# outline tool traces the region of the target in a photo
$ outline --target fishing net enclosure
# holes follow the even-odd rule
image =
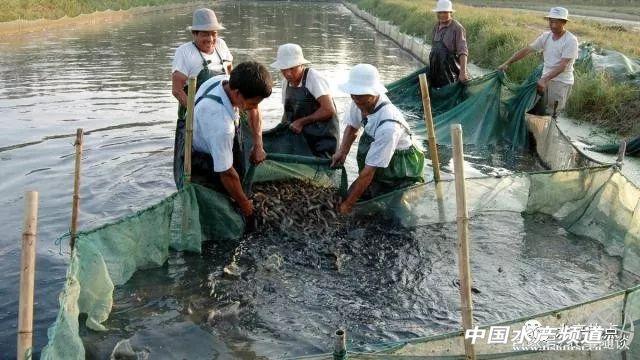
[[[254,222],[246,225],[227,196],[193,183],[155,205],[105,226],[79,233],[70,262],[56,321],[49,330],[49,342],[42,354],[42,359],[84,359],[87,354],[83,340],[111,331],[108,325],[115,307],[114,292],[145,282],[135,274],[162,267],[178,252],[207,254],[212,243],[215,248],[238,249],[215,268],[213,280],[222,281],[225,294],[237,294],[240,300],[230,300],[217,310],[201,316],[209,326],[222,323],[249,303],[275,333],[281,321],[312,322],[308,329],[322,328],[306,346],[306,353],[319,353],[325,334],[324,310],[346,321],[337,322],[362,334],[359,349],[382,356],[459,356],[465,353],[463,343],[455,316],[443,315],[439,335],[421,331],[397,331],[391,336],[379,336],[365,325],[373,321],[381,328],[403,316],[400,308],[418,313],[443,299],[419,300],[430,296],[429,286],[436,290],[441,284],[406,281],[410,273],[421,273],[423,268],[455,268],[456,252],[424,249],[437,243],[437,237],[455,249],[455,184],[451,181],[431,182],[401,189],[356,204],[353,216],[339,217],[334,209],[339,194],[347,190],[346,170],[329,168],[329,160],[310,157],[309,149],[285,128],[278,127],[263,134],[268,157],[264,164],[247,169],[243,186],[252,195],[258,212]],[[475,220],[480,231],[495,221],[515,221],[517,229],[523,217],[540,217],[575,238],[576,244],[596,243],[606,255],[620,259],[617,273],[640,277],[640,189],[624,177],[615,167],[605,166],[569,169],[594,164],[577,162],[573,159],[552,164],[567,169],[467,179],[467,199],[472,221],[471,242]],[[535,85],[539,71],[522,84],[511,84],[502,73],[494,72],[470,82],[467,86],[456,85],[431,91],[438,143],[449,144],[449,124],[462,123],[465,144],[483,145],[500,144],[523,149],[529,146],[530,137],[525,113],[536,101]],[[617,324],[627,331],[640,320],[640,289],[621,282],[611,289],[627,289],[605,295],[578,291],[577,295],[589,297],[543,313],[543,306],[516,319],[487,315],[480,320],[480,327],[496,322],[516,326],[534,319],[545,325],[577,324],[595,321],[603,325]],[[406,114],[414,132],[425,135],[417,72],[388,86],[390,99]],[[478,346],[477,353],[500,356],[529,355],[508,345]],[[454,308],[459,305],[455,284],[445,293]],[[188,316],[193,316],[196,301],[191,300],[181,307]],[[627,353],[640,355],[640,340],[634,339]],[[284,304],[293,315],[283,320],[276,305]],[[276,274],[283,266],[297,270],[291,277]],[[247,301],[245,293],[253,291],[260,298],[274,301]],[[415,260],[395,276],[393,270],[407,259]],[[296,306],[300,302],[320,316],[316,319]],[[317,289],[314,300],[296,289]],[[477,276],[488,280],[477,285],[488,284],[495,277],[487,272]],[[246,256],[252,257],[258,265],[247,271]],[[281,357],[287,355],[270,353],[267,346],[262,357]],[[479,285],[477,297],[493,292]],[[325,285],[329,282],[338,295],[331,297]],[[409,255],[398,253],[404,246],[413,247]],[[341,305],[339,293],[348,298],[348,306]],[[131,350],[125,342],[117,346],[124,352]],[[393,291],[400,285],[412,295]],[[377,345],[365,346],[366,341],[377,338]],[[491,307],[490,296],[480,303]],[[241,279],[243,286],[226,280]],[[295,300],[288,302],[274,300],[286,297]],[[166,337],[181,336],[179,330]],[[544,281],[534,285],[544,289]],[[350,357],[371,356],[355,353]]]

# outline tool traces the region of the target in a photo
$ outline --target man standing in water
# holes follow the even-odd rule
[[[227,193],[236,203],[245,217],[253,215],[253,205],[244,192],[241,185],[241,180],[244,174],[244,169],[241,165],[243,157],[241,134],[239,123],[239,110],[249,111],[257,108],[259,103],[271,94],[272,88],[272,81],[271,76],[265,66],[256,62],[243,62],[231,71],[231,75],[218,75],[204,82],[196,95],[194,114],[194,123],[192,153],[194,182],[203,182],[218,191]]]
[[[192,33],[193,41],[183,44],[176,49],[172,65],[172,94],[179,101],[178,119],[174,147],[174,179],[178,188],[182,188],[184,148],[184,139],[187,97],[187,82],[189,77],[197,76],[197,89],[206,81],[214,76],[231,73],[233,58],[224,40],[218,37],[218,31],[225,29],[219,22],[215,14],[211,9],[202,8],[194,11],[192,25],[186,28]],[[255,164],[262,162],[266,156],[262,146],[262,140],[261,117],[258,108],[248,111],[249,122],[252,132],[254,147],[251,154],[251,159]]]
[[[566,30],[565,26],[568,21],[568,10],[561,7],[553,7],[545,18],[548,19],[550,31],[544,32],[528,46],[518,51],[505,62],[497,68],[504,72],[510,64],[518,61],[533,52],[542,52],[544,64],[542,76],[537,84],[538,93],[543,94],[543,100],[547,113],[553,113],[556,100],[558,104],[557,111],[563,110],[574,82],[573,65],[578,56],[578,41],[575,35]]]
[[[467,71],[468,50],[464,27],[452,17],[454,11],[451,1],[447,0],[438,0],[436,7],[432,11],[436,13],[438,21],[434,27],[432,33],[432,46],[429,58],[429,85],[436,88],[442,87],[457,81],[466,82],[469,78]]]
[[[358,64],[351,69],[347,83],[341,85],[339,89],[351,95],[352,100],[344,114],[345,128],[341,145],[332,160],[332,166],[343,165],[360,128],[365,128],[358,145],[357,156],[359,175],[349,188],[347,197],[339,204],[339,213],[349,213],[356,202],[363,195],[373,197],[423,181],[424,154],[414,142],[408,124],[399,109],[393,105],[385,94],[387,90],[380,81],[377,69],[370,64]]]
[[[315,156],[330,158],[336,151],[339,140],[339,124],[333,100],[330,91],[329,83],[319,72],[306,66],[310,62],[304,58],[301,48],[298,44],[283,44],[278,48],[276,61],[271,66],[279,70],[284,78],[282,91],[283,95],[284,114],[282,122],[287,125],[293,133],[303,135],[310,150]]]

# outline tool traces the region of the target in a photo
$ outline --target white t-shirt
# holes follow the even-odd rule
[[[387,168],[395,151],[407,149],[412,145],[412,140],[405,128],[396,122],[386,122],[379,126],[380,121],[390,119],[396,120],[400,122],[409,130],[409,126],[400,110],[394,105],[390,103],[372,114],[368,115],[368,121],[364,129],[365,132],[374,138],[366,157],[365,164],[371,166],[383,168]],[[344,113],[344,120],[346,124],[359,130],[362,126],[362,113],[352,100]],[[388,96],[382,94],[376,104],[376,107],[384,101],[389,102]]]
[[[191,42],[183,44],[176,49],[172,64],[172,73],[178,71],[188,77],[195,76],[203,69],[202,59],[200,53],[204,57],[205,61],[211,61],[208,66],[209,69],[222,73],[225,72],[223,62],[232,62],[233,58],[224,40],[220,38],[217,38],[214,52],[211,54],[207,54],[199,51],[195,45]],[[219,58],[221,57],[223,61]]]
[[[317,99],[322,96],[326,95],[330,95],[330,87],[328,82],[320,72],[315,70],[316,69],[309,68],[307,75],[306,83],[306,87],[316,100]],[[286,90],[288,82],[283,76],[282,79],[282,101],[284,105],[286,94]],[[302,82],[296,87],[302,87]]]
[[[239,114],[236,108],[233,107],[222,85],[222,81],[230,79],[228,75],[220,75],[212,78],[203,83],[196,94],[196,101],[205,95],[210,94],[219,97],[222,104],[215,100],[209,98],[205,98],[199,101],[194,110],[193,149],[197,151],[207,153],[212,156],[214,172],[224,172],[233,166],[233,141],[235,134],[235,126],[239,120]],[[220,84],[205,94],[209,87],[216,82],[220,82]]]
[[[578,41],[575,35],[574,35],[567,30],[560,39],[554,40],[551,31],[547,31],[542,34],[528,46],[539,52],[543,52],[544,64],[542,77],[551,72],[553,68],[557,66],[563,58],[571,59],[564,72],[560,73],[552,80],[571,85],[574,83],[573,67],[575,60],[578,56]]]

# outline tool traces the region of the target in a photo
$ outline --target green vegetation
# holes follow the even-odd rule
[[[465,26],[470,50],[470,61],[481,67],[494,69],[507,59],[516,51],[533,41],[540,33],[548,28],[547,22],[540,14],[519,10],[478,8],[460,5],[455,5],[455,18]],[[578,68],[576,72],[576,80],[567,108],[568,116],[596,123],[621,135],[640,130],[640,104],[640,90],[629,85],[615,84],[605,76],[595,76],[586,69]],[[399,26],[402,32],[425,38],[429,43],[432,29],[437,20],[431,11],[436,1],[394,0],[353,0],[358,6],[383,19],[388,20]],[[569,22],[568,29],[579,37],[580,41],[589,41],[603,48],[616,50],[632,57],[640,57],[640,36],[636,33],[628,32],[618,28],[611,28],[595,22],[577,20]],[[510,66],[508,74],[512,80],[521,81],[542,61],[540,56],[530,56]]]
[[[97,11],[112,10],[120,10],[127,9],[138,6],[149,6],[180,2],[179,0],[2,0],[0,3],[0,22],[15,20],[20,19],[26,20],[43,19],[57,19],[66,16],[72,17]]]
[[[635,21],[640,21],[640,2],[637,0],[542,0],[534,1],[512,0],[462,0],[457,2],[467,5],[487,7],[516,8],[546,11],[551,7],[556,6],[562,6],[568,8],[571,14],[586,16],[604,17]]]

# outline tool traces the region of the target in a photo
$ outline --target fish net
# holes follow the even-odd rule
[[[137,271],[162,267],[174,251],[201,253],[205,240],[222,244],[241,240],[247,227],[227,196],[196,184],[189,185],[152,206],[112,223],[78,234],[59,301],[61,306],[56,320],[48,332],[49,341],[42,353],[42,359],[84,359],[86,354],[81,333],[107,331],[105,324],[114,308],[114,291],[130,282]],[[336,194],[345,191],[347,182],[345,169],[331,169],[328,160],[310,157],[305,143],[296,143],[288,129],[277,127],[263,136],[269,157],[266,163],[247,169],[244,186],[254,197],[258,210],[255,228],[284,235],[281,241],[294,243],[297,237],[330,237],[342,234],[352,219],[372,219],[376,224],[393,223],[405,229],[414,229],[426,226],[447,226],[455,221],[455,184],[451,181],[431,182],[397,190],[356,204],[353,218],[334,217]],[[607,254],[621,258],[622,271],[640,276],[640,190],[614,167],[576,160],[581,154],[568,145],[565,161],[546,162],[560,170],[467,179],[467,201],[472,219],[495,214],[542,214],[551,217],[569,233],[601,243]],[[535,127],[524,114],[536,101],[535,84],[539,71],[522,84],[511,84],[502,73],[491,73],[464,86],[458,84],[431,92],[439,144],[449,144],[448,124],[463,123],[465,143],[478,145],[499,144],[525,149],[532,145],[544,147],[543,140],[552,136],[553,124],[548,122]],[[632,326],[640,320],[640,288],[633,288],[544,313],[533,314],[501,323],[516,326],[532,319],[549,326],[597,321],[602,325],[616,324],[629,334]],[[465,352],[460,331],[410,340],[372,344],[366,353],[350,353],[351,358],[409,358],[413,356],[441,358],[458,358]],[[390,97],[406,115],[414,131],[425,137],[417,72],[389,85]],[[526,359],[531,353],[508,345],[478,345],[477,353],[493,358],[521,355]],[[629,339],[631,359],[640,354],[640,340]],[[342,255],[336,253],[331,260],[336,268],[341,267]],[[279,206],[278,202],[291,204],[291,199],[301,199],[295,208]],[[237,276],[237,269],[230,265],[223,271],[229,276]],[[383,239],[406,236],[389,232]],[[584,357],[585,352],[573,352],[561,358],[576,354]],[[278,260],[275,256],[271,262],[277,267]],[[591,351],[595,359],[602,353]],[[567,169],[575,166],[591,166],[575,169]],[[122,343],[119,347],[128,349],[128,344]],[[317,358],[331,357],[327,353]]]

